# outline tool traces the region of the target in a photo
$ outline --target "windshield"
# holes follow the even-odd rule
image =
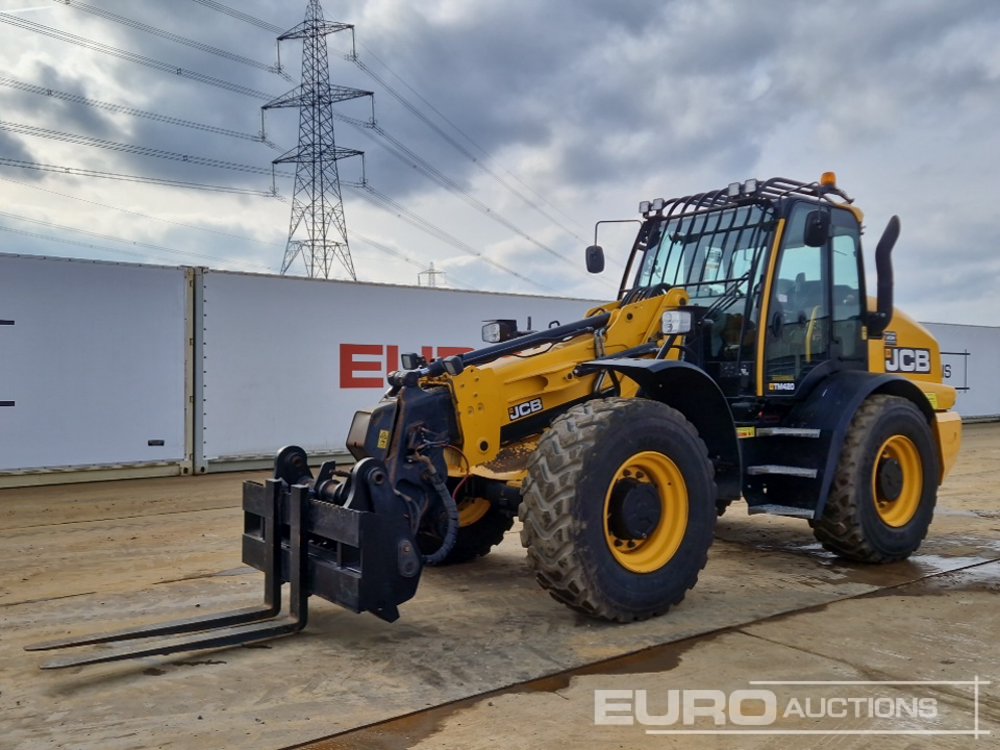
[[[710,304],[716,297],[747,294],[749,282],[762,254],[769,244],[772,225],[771,210],[756,204],[666,218],[650,228],[646,247],[634,287],[649,287],[660,284],[687,288],[694,304]]]

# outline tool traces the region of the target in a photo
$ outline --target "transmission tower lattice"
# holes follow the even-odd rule
[[[303,260],[309,277],[329,278],[335,260],[339,260],[353,281],[357,279],[350,252],[337,162],[345,158],[364,155],[362,151],[337,147],[335,143],[333,109],[334,103],[373,95],[372,92],[331,84],[326,35],[349,29],[353,38],[354,25],[325,21],[319,0],[309,0],[304,21],[278,37],[278,42],[301,39],[303,43],[302,82],[300,86],[264,105],[263,110],[293,107],[300,109],[298,146],[273,161],[274,165],[294,163],[296,168],[289,234],[280,273],[285,274],[299,255]]]

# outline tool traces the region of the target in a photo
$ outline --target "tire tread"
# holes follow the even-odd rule
[[[588,553],[576,544],[580,522],[574,513],[576,480],[587,454],[598,442],[601,434],[611,423],[639,405],[639,399],[612,399],[590,401],[575,407],[552,422],[529,461],[519,514],[522,521],[521,542],[526,547],[529,564],[538,582],[552,597],[571,608],[589,615],[620,622],[640,620],[662,614],[681,601],[697,580],[697,575],[707,562],[708,543],[704,548],[689,585],[660,607],[651,610],[625,613],[608,602],[591,580],[587,567]],[[711,478],[712,471],[707,449],[693,425],[676,410],[659,402],[643,401],[643,408],[662,409],[664,417],[682,426],[696,442]],[[715,489],[714,479],[710,479],[711,487]]]

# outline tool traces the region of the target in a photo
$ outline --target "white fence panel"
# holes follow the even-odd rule
[[[1000,369],[1000,327],[973,326],[953,324],[925,323],[940,345],[946,383],[960,389],[956,410],[966,419],[1000,416],[1000,390],[997,386]]]
[[[498,318],[516,319],[523,326],[530,315],[534,329],[579,319],[594,303],[588,301],[251,275],[206,271],[202,276],[199,333],[201,367],[196,372],[196,391],[203,395],[203,410],[197,417],[196,471],[205,471],[209,462],[272,455],[280,446],[294,442],[317,454],[343,451],[353,412],[374,406],[386,388],[385,373],[399,368],[399,354],[412,351],[438,357],[481,346],[482,320]]]
[[[176,462],[186,461],[185,422],[188,285],[186,270],[0,254],[0,404],[0,471]]]

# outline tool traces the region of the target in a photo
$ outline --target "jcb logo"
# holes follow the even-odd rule
[[[509,408],[509,415],[510,421],[514,421],[538,412],[542,411],[543,407],[541,399],[534,399],[532,400]]]
[[[885,366],[886,372],[923,373],[929,373],[931,369],[931,358],[930,351],[926,349],[892,348],[887,348]]]

